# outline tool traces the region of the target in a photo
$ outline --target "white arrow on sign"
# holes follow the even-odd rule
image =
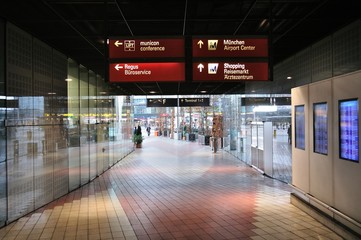
[[[115,68],[118,72],[120,70],[118,69],[123,69],[123,66],[118,64],[115,66]]]
[[[205,43],[201,40],[199,40],[197,44],[197,46],[198,44],[200,49],[201,49],[203,44]]]
[[[118,41],[118,40],[113,44],[117,47],[118,47],[124,43]]]
[[[200,63],[197,67],[199,70],[199,72],[203,72],[202,71],[204,67],[204,65]]]

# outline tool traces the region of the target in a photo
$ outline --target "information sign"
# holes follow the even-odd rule
[[[174,98],[155,98],[153,99],[147,99],[147,107],[177,107],[178,105],[178,99]],[[210,102],[210,98],[179,98],[179,107],[196,106],[209,106]]]
[[[359,113],[358,109],[359,109],[358,99],[351,99],[347,100],[339,100],[339,141],[340,146],[339,148],[340,154],[340,158],[357,162],[359,161]]]
[[[128,38],[124,39],[119,38],[115,39],[109,39],[109,58],[113,59],[128,58],[156,58],[167,57],[182,58],[185,56],[184,39],[182,38],[155,39],[140,39]]]
[[[297,105],[299,106],[295,106],[295,147],[299,149],[305,150],[305,109],[304,105]]]
[[[183,107],[190,106],[209,106],[210,104],[210,99],[208,98],[180,98],[179,102],[179,106]]]
[[[152,99],[147,99],[147,107],[176,107],[178,104],[178,99],[176,98],[154,98]]]
[[[192,53],[193,57],[268,57],[268,38],[192,38]]]
[[[113,63],[109,64],[109,82],[154,82],[161,81],[165,82],[180,81],[185,81],[185,66],[184,62],[152,62],[148,63]]]
[[[246,81],[268,81],[268,62],[193,62],[193,81]]]

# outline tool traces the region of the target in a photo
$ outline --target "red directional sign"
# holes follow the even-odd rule
[[[148,39],[120,38],[115,39],[109,39],[109,58],[151,58],[170,57],[181,58],[185,56],[184,39],[182,38],[155,39]]]
[[[268,62],[218,62],[193,62],[193,81],[265,81],[269,80],[268,77]]]
[[[155,82],[160,81],[164,82],[171,81],[185,81],[185,66],[184,62],[153,62],[149,63],[113,63],[109,64],[109,76],[110,82]]]
[[[192,38],[192,45],[193,57],[268,57],[268,38],[205,38]]]

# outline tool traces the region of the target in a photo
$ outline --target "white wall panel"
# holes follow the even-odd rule
[[[296,186],[305,192],[309,193],[309,181],[310,177],[309,164],[309,132],[306,130],[309,129],[309,123],[308,118],[309,120],[309,111],[308,102],[309,90],[308,85],[306,86],[299,87],[292,89],[292,126],[293,124],[292,131],[292,184]],[[294,127],[295,123],[295,106],[299,105],[304,105],[305,107],[305,149],[299,149],[295,147],[295,131]]]
[[[358,98],[359,106],[360,108],[361,98],[361,72],[358,72],[342,76],[333,80],[333,95],[334,97],[333,102],[334,110],[333,114],[334,122],[333,126],[334,132],[333,142],[334,150],[334,184],[335,192],[334,196],[335,200],[335,208],[346,214],[361,223],[361,209],[360,205],[361,201],[361,193],[360,189],[361,179],[361,166],[360,162],[355,162],[339,158],[339,128],[338,123],[339,119],[338,114],[338,108],[339,100],[354,98]],[[360,110],[358,114],[359,120],[358,124],[360,130]]]
[[[332,110],[332,86],[331,81],[323,81],[309,85],[309,117],[310,127],[309,125],[310,146],[309,150],[310,154],[310,193],[315,197],[331,206],[333,205],[333,160],[332,136],[333,131]],[[327,103],[327,133],[328,131],[327,139],[328,137],[327,146],[327,154],[322,154],[314,152],[314,119],[313,108],[314,103]]]

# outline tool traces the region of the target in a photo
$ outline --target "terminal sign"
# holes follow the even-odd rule
[[[149,63],[113,63],[109,64],[109,76],[110,82],[152,82],[163,81],[161,82],[184,81],[185,79],[185,66],[184,62],[153,62]]]
[[[208,98],[180,98],[179,101],[179,106],[183,107],[190,106],[209,106],[210,104],[210,99]]]
[[[193,81],[268,81],[268,62],[193,62]]]
[[[264,57],[268,57],[268,38],[243,38],[239,39],[231,38],[226,38],[222,39],[216,38],[209,39],[201,38],[192,38],[192,45],[193,57]]]
[[[150,58],[173,57],[177,58],[177,57],[181,58],[185,56],[184,49],[184,38],[156,39],[136,39],[128,38],[126,39],[109,39],[109,58],[142,58],[146,57]]]

